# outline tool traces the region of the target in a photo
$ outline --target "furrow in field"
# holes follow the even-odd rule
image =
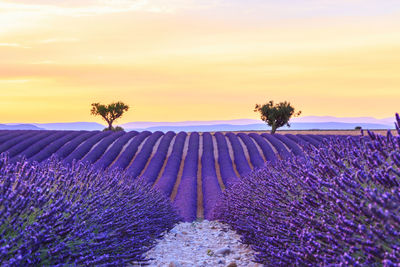
[[[226,190],[225,189],[225,186],[221,175],[221,171],[220,166],[218,162],[219,162],[219,155],[217,147],[217,141],[214,135],[212,135],[212,141],[214,157],[214,163],[216,171],[216,175],[217,175],[218,182],[222,191]]]
[[[250,156],[248,149],[246,145],[241,138],[238,137],[238,140],[243,150],[245,157],[246,158],[251,169],[254,169],[255,166],[253,165],[251,161]]]
[[[252,138],[253,142],[254,140],[254,145],[255,145],[257,149],[264,161],[265,163],[267,160],[267,159],[262,151],[262,150],[259,144]]]
[[[173,150],[173,147],[177,136],[175,134],[172,139],[169,146],[167,154],[164,161],[163,165],[158,174],[156,179],[153,184],[153,188],[155,184],[158,183],[158,182],[162,176],[162,174],[163,174],[169,158]]]
[[[115,163],[110,166],[111,169],[115,169],[117,168],[125,170],[132,162],[134,159],[145,140],[150,136],[151,136],[151,132],[147,131],[143,131],[135,137],[118,158],[115,162]]]
[[[136,134],[135,136],[130,139],[127,143],[123,145],[117,156],[115,158],[107,167],[109,167],[113,165],[125,151],[126,149],[133,141],[137,136]]]
[[[232,147],[234,154],[234,163],[238,172],[240,175],[239,177],[246,175],[251,172],[251,168],[244,154],[244,150],[239,141],[239,139],[234,133],[230,132],[225,134],[228,138],[232,146]]]
[[[158,150],[160,144],[163,139],[162,137],[158,139],[154,145],[151,152],[145,165],[141,171],[139,175],[139,177],[143,175],[147,169],[150,163],[154,157],[154,156]]]
[[[139,177],[144,168],[149,160],[155,144],[164,134],[162,132],[158,131],[152,134],[144,143],[142,147],[138,153],[136,153],[135,158],[132,163],[131,165],[126,168],[126,172],[130,175],[131,175],[135,178]]]
[[[125,134],[121,137],[116,140],[107,150],[95,164],[95,167],[103,170],[107,168],[117,159],[124,145],[129,144],[138,133],[139,132],[133,131]]]
[[[179,132],[176,137],[171,154],[168,158],[165,168],[159,180],[155,183],[154,188],[162,192],[165,196],[170,197],[175,185],[182,163],[184,146],[187,139],[187,132]]]
[[[268,142],[267,143],[273,151],[276,156],[278,159],[282,159],[281,155],[279,153],[273,144],[266,138],[261,137],[266,141],[264,142]]]
[[[126,171],[132,164],[135,160],[136,158],[142,150],[144,145],[145,145],[147,140],[152,136],[150,135],[148,136],[142,141],[138,147],[136,152],[131,159],[129,163],[125,168]]]
[[[187,155],[189,142],[189,136],[190,138],[189,134],[185,139],[185,142],[183,147],[182,156],[180,163],[178,174],[176,178],[174,186],[170,196],[171,201],[175,201],[174,200],[176,196],[179,185],[182,178],[182,175],[184,167],[184,163]]]
[[[233,169],[237,177],[239,177],[241,176],[238,170],[234,160],[235,159],[234,154],[233,148],[231,143],[229,139],[230,138],[228,138],[224,135],[223,135],[226,141],[227,146],[228,150],[228,155],[230,158],[232,162]]]

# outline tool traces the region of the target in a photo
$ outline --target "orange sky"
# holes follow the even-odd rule
[[[175,0],[168,1],[154,0],[70,0],[63,4],[48,0],[0,1],[0,123],[31,122],[102,121],[90,115],[90,104],[94,102],[107,103],[120,100],[130,105],[131,109],[118,123],[134,121],[166,121],[259,118],[253,111],[255,103],[289,100],[297,109],[303,110],[302,116],[313,115],[390,117],[399,112],[400,94],[400,5],[399,1],[352,0],[319,1],[315,0],[284,0],[280,2],[255,0],[211,1]]]

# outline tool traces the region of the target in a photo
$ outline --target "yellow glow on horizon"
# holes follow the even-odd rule
[[[90,115],[90,104],[94,102],[107,103],[120,100],[130,105],[132,109],[118,122],[143,121],[217,120],[222,119],[259,118],[253,110],[255,103],[289,100],[297,109],[303,110],[302,116],[313,115],[390,117],[397,111],[400,94],[400,24],[397,14],[381,16],[367,16],[355,19],[347,17],[306,17],[285,19],[273,18],[255,23],[250,16],[238,21],[229,16],[217,17],[194,12],[187,3],[183,11],[161,1],[138,1],[134,6],[130,1],[120,0],[118,5],[110,6],[108,1],[97,1],[95,6],[83,5],[71,7],[0,2],[0,7],[4,12],[0,17],[0,23],[7,26],[0,28],[0,123],[29,122],[102,121]],[[183,3],[176,0],[176,5]]]

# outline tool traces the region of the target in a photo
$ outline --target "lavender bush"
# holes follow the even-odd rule
[[[250,176],[243,177],[240,183],[225,191],[221,202],[214,211],[214,218],[229,224],[242,235],[242,242],[251,245],[257,252],[256,261],[271,266],[317,266],[337,265],[344,266],[398,266],[400,257],[400,137],[393,136],[389,131],[386,137],[370,133],[368,138],[329,138],[319,149],[310,147],[304,157],[295,157],[253,172]],[[397,114],[397,127],[399,132],[400,119]]]
[[[83,163],[74,163],[67,167],[53,158],[40,164],[21,161],[11,164],[7,155],[1,154],[0,162],[0,266],[44,266],[52,265],[91,266],[108,266],[112,265],[125,266],[131,263],[146,263],[144,253],[155,245],[155,239],[162,237],[163,232],[172,228],[179,220],[178,216],[167,199],[147,185],[134,180],[129,176],[116,170],[105,172],[97,170]]]

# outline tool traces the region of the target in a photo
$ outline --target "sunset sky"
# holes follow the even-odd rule
[[[0,0],[0,123],[14,123],[92,121],[101,122],[100,118],[90,116],[90,106],[92,102],[108,103],[120,100],[130,105],[131,109],[118,123],[146,121],[216,120],[260,117],[253,111],[255,103],[264,103],[269,100],[288,101],[303,112],[302,116],[312,115],[349,117],[358,116],[389,117],[400,111],[400,0],[214,0],[71,0],[67,1],[41,0]]]

